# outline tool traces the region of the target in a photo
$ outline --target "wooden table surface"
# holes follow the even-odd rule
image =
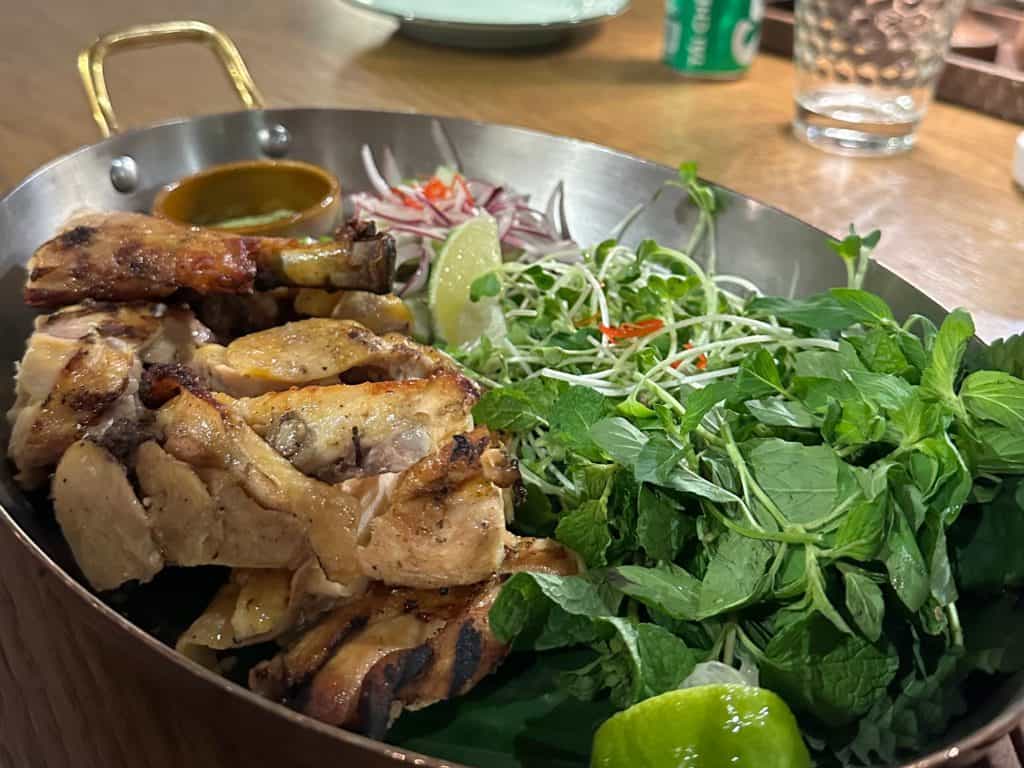
[[[478,53],[439,49],[394,36],[393,23],[343,6],[338,0],[256,3],[246,0],[166,0],[145,5],[129,0],[55,0],[30,4],[4,0],[0,41],[0,189],[11,186],[42,163],[97,138],[74,67],[77,50],[100,33],[134,23],[197,17],[219,26],[236,40],[268,102],[273,106],[313,105],[414,110],[515,124],[595,141],[667,164],[696,159],[704,176],[781,208],[834,233],[850,224],[883,230],[880,259],[947,306],[963,305],[975,312],[982,335],[988,339],[1024,328],[1024,196],[1014,187],[1009,172],[1017,126],[944,104],[933,105],[922,126],[919,147],[898,158],[867,160],[828,156],[789,137],[793,72],[790,62],[762,54],[746,79],[730,83],[683,82],[660,64],[662,1],[635,0],[632,11],[564,47],[519,53]],[[0,767],[236,765],[215,722],[184,722],[189,705],[165,687],[153,687],[106,652],[94,629],[73,625],[65,613],[60,592],[3,530],[0,534]],[[235,109],[234,98],[212,57],[191,46],[123,54],[107,64],[111,92],[123,124],[139,125],[175,116]]]

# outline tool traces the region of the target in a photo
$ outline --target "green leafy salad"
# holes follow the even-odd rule
[[[739,669],[782,697],[795,712],[818,764],[874,764],[922,751],[965,710],[970,686],[1024,667],[1024,618],[1014,589],[1024,582],[1024,385],[1020,342],[998,343],[981,355],[982,366],[964,366],[975,328],[967,312],[955,310],[938,327],[921,315],[899,320],[881,298],[860,289],[878,233],[830,243],[847,265],[850,285],[802,299],[764,297],[747,280],[714,274],[715,194],[685,165],[677,182],[699,211],[694,235],[682,251],[647,240],[634,249],[610,239],[570,260],[555,252],[531,261],[507,261],[472,282],[472,302],[493,304],[505,318],[500,331],[448,350],[487,390],[474,411],[476,421],[508,435],[528,491],[510,527],[521,534],[554,537],[580,555],[587,569],[576,577],[521,573],[510,577],[491,613],[492,629],[513,645],[514,680],[482,689],[450,707],[477,708],[477,726],[440,722],[403,737],[437,753],[448,728],[485,729],[488,712],[509,729],[533,719],[551,764],[580,764],[595,726],[612,712],[677,687],[700,665]],[[536,724],[561,706],[561,724]]]

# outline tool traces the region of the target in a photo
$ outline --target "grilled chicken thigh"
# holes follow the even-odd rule
[[[63,454],[54,476],[52,492],[56,516],[78,564],[90,584],[97,590],[111,589],[131,580],[148,581],[164,567],[164,559],[154,539],[147,513],[135,494],[124,467],[109,451],[90,441],[83,440],[74,443]]]
[[[318,719],[381,738],[403,709],[417,709],[464,693],[497,668],[509,649],[495,638],[489,627],[488,613],[500,589],[504,575],[525,569],[563,574],[576,573],[575,559],[556,543],[512,538],[500,573],[477,584],[437,589],[392,588],[376,583],[363,596],[343,602],[276,657],[255,667],[250,674],[250,687],[266,697],[283,702]]]
[[[143,363],[187,361],[198,344],[209,341],[209,332],[185,309],[145,303],[120,305],[84,303],[36,319],[36,327],[17,372],[16,401],[7,416],[13,430],[7,452],[19,469],[19,480],[25,487],[37,487],[73,442],[86,435],[110,444],[133,440],[144,414],[137,396]]]
[[[243,420],[209,397],[184,389],[157,411],[157,423],[165,437],[164,448],[171,455],[197,469],[220,470],[229,474],[259,506],[288,514],[304,527],[312,549],[328,577],[352,592],[360,590],[365,582],[355,557],[356,535],[359,511],[353,497],[340,488],[318,481],[303,474],[255,433]]]
[[[477,583],[498,571],[504,556],[506,494],[502,491],[518,481],[518,473],[507,455],[484,427],[471,433],[454,436],[450,442],[400,475],[367,528],[368,541],[359,545],[358,559],[363,571],[372,578],[391,584],[428,588]]]
[[[377,233],[372,225],[346,226],[333,241],[312,243],[282,238],[245,237],[187,226],[141,214],[118,212],[83,215],[69,222],[64,232],[40,246],[28,263],[29,279],[23,296],[30,306],[53,307],[89,298],[120,301],[163,299],[184,288],[203,294],[248,294],[254,290],[258,273],[261,280],[275,284],[366,290],[383,293],[390,290],[395,258],[394,242],[389,235]]]
[[[180,565],[216,564],[252,568],[294,568],[310,555],[305,524],[288,513],[263,507],[248,495],[233,475],[220,469],[196,469],[170,455],[154,441],[140,445],[135,457],[134,468],[145,501],[154,536],[167,561]]]
[[[218,398],[301,471],[329,482],[337,482],[356,476],[402,471],[435,450],[440,443],[453,434],[468,431],[472,426],[470,412],[477,399],[477,389],[461,375],[445,374],[426,379],[364,383],[355,385],[310,386],[235,400],[222,396]]]
[[[237,648],[274,639],[284,633],[307,624],[345,596],[339,585],[329,581],[315,559],[309,559],[294,571],[279,569],[234,569],[230,579],[217,593],[203,614],[193,622],[176,643],[177,649],[194,659],[213,667],[215,660],[215,651]]]
[[[193,365],[203,374],[211,389],[237,397],[250,396],[311,384],[413,379],[456,370],[453,362],[442,353],[417,343],[400,334],[377,335],[354,321],[319,318],[310,318],[241,337],[226,346],[208,345],[197,350]]]

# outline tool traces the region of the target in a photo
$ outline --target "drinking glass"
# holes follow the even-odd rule
[[[796,115],[793,128],[796,136],[824,149],[844,154],[863,155],[891,154],[909,149],[914,143],[917,128],[931,98],[949,46],[952,30],[963,8],[964,0],[795,0]]]

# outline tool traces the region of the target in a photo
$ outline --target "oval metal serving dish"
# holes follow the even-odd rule
[[[69,215],[82,208],[146,211],[161,186],[209,165],[264,157],[259,135],[270,126],[284,125],[292,138],[288,157],[322,165],[353,189],[367,186],[359,156],[360,145],[387,146],[409,167],[431,169],[443,162],[431,134],[437,123],[450,137],[467,172],[500,180],[543,200],[561,180],[566,186],[566,215],[573,235],[582,242],[599,241],[634,205],[675,174],[672,170],[595,145],[514,128],[416,115],[338,110],[296,109],[241,112],[180,121],[119,135],[43,167],[0,201],[0,314],[5,330],[0,357],[9,372],[22,354],[34,314],[21,301],[25,262],[38,244],[51,236]],[[39,510],[15,485],[7,462],[0,470],[0,519],[74,598],[82,620],[100,626],[112,642],[147,660],[154,672],[192,678],[189,696],[209,696],[215,688],[226,693],[224,706],[246,709],[275,724],[249,734],[256,741],[316,739],[325,759],[358,758],[361,765],[396,764],[421,756],[323,725],[260,698],[190,662],[104,604],[87,590],[48,511]],[[807,294],[844,281],[843,266],[825,244],[826,234],[785,214],[729,190],[720,190],[726,204],[718,222],[721,269],[753,279],[769,292]],[[964,757],[1011,729],[1024,714],[1024,681],[1014,678],[993,694],[989,707],[975,713],[949,740]],[[876,265],[867,286],[887,299],[897,312],[941,316],[942,308],[882,267]],[[685,239],[693,217],[664,198],[646,212],[631,230],[669,243]],[[110,182],[111,163],[125,156],[132,157],[139,172],[140,186],[130,194],[119,193]],[[946,762],[947,750],[943,747],[914,767],[935,766]],[[12,379],[2,377],[3,408],[12,403]],[[428,759],[420,765],[439,766],[443,763]]]
[[[5,332],[0,349],[4,369],[12,371],[32,327],[33,312],[22,304],[25,264],[36,246],[50,237],[70,215],[82,209],[148,211],[160,187],[211,166],[274,156],[314,163],[335,174],[350,191],[368,186],[358,152],[364,143],[378,150],[388,145],[405,168],[428,171],[445,161],[433,136],[440,130],[448,134],[465,173],[498,180],[542,200],[564,182],[566,217],[573,235],[581,243],[599,242],[627,212],[675,174],[673,170],[591,144],[514,128],[419,115],[323,109],[254,110],[178,121],[115,136],[43,167],[0,200],[0,316]],[[424,766],[454,765],[325,725],[266,700],[184,658],[88,590],[43,498],[26,496],[13,482],[11,466],[5,461],[0,469],[0,535],[13,537],[33,556],[45,578],[54,583],[71,621],[95,627],[109,642],[111,659],[131,664],[174,694],[183,713],[178,733],[206,727],[213,717],[226,764]],[[769,292],[807,294],[844,282],[844,266],[826,246],[826,234],[788,215],[729,190],[719,189],[723,208],[718,221],[719,265],[723,270],[750,278]],[[1024,718],[1024,679],[1019,675],[1007,681],[928,755],[910,764],[915,768],[969,764]],[[662,197],[645,211],[630,232],[669,243],[684,241],[694,221],[692,210]],[[917,312],[939,318],[944,311],[916,289],[878,265],[865,286],[883,296],[899,314]],[[195,612],[204,596],[165,593],[153,601],[156,612]],[[13,377],[0,376],[0,404],[6,410],[12,402]],[[286,137],[287,141],[267,142],[267,136]]]

